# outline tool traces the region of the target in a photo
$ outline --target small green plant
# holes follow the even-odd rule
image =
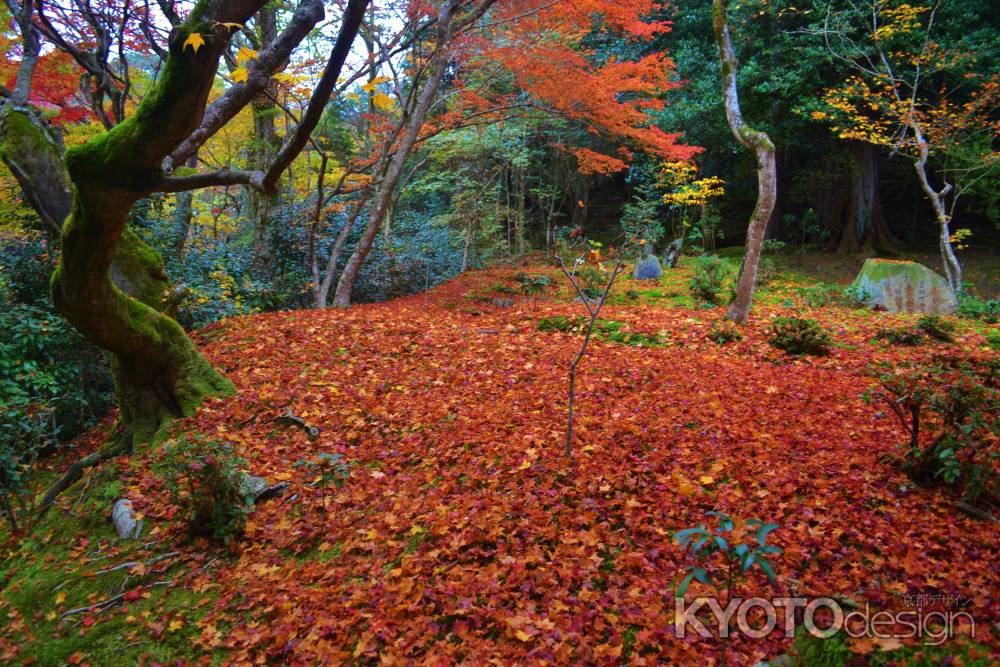
[[[778,272],[776,264],[771,258],[764,257],[759,260],[757,275],[756,276],[756,285],[761,286],[766,285],[776,278]]]
[[[559,332],[563,333],[576,332],[580,331],[586,323],[586,319],[583,315],[572,318],[562,315],[544,317],[540,319],[537,327],[538,331],[547,332]]]
[[[174,504],[178,507],[192,537],[204,537],[228,544],[243,534],[247,516],[252,506],[252,499],[246,495],[242,469],[246,464],[229,444],[205,438],[183,436],[166,444],[158,468]]]
[[[738,326],[733,321],[726,319],[715,321],[708,334],[708,338],[719,345],[741,340],[744,337]]]
[[[725,603],[719,605],[726,609],[742,584],[746,583],[748,574],[756,565],[773,584],[776,580],[775,570],[768,557],[780,555],[782,551],[780,547],[767,544],[767,536],[780,526],[775,523],[766,523],[754,518],[744,520],[718,512],[706,513],[717,519],[716,527],[707,527],[703,524],[678,531],[674,536],[675,541],[684,548],[689,559],[695,562],[684,567],[686,574],[678,586],[676,593],[677,597],[684,597],[691,583],[697,581],[725,594]],[[725,664],[728,631],[722,635],[722,664]]]
[[[815,320],[795,317],[777,317],[772,322],[770,335],[768,339],[769,344],[792,355],[801,355],[805,354],[819,356],[827,355],[832,341],[829,333],[823,330]]]
[[[341,454],[324,452],[312,458],[297,462],[294,467],[305,468],[315,475],[310,484],[320,491],[323,509],[327,508],[327,499],[331,486],[335,489],[341,489],[350,475],[350,467]]]
[[[992,324],[1000,322],[1000,301],[993,299],[982,299],[967,292],[962,292],[959,296],[959,304],[955,314],[960,317],[979,320]]]
[[[895,329],[883,328],[878,331],[875,336],[875,340],[881,340],[893,345],[906,346],[917,346],[923,343],[923,336],[918,332],[912,331],[905,329]]]
[[[603,291],[608,276],[595,266],[589,265],[585,265],[578,268],[575,275],[581,286],[581,290],[587,298],[599,298]]]
[[[695,259],[689,285],[690,291],[694,297],[704,302],[715,305],[726,303],[732,300],[734,293],[734,284],[736,269],[734,265],[725,259],[712,255],[704,255]]]
[[[864,395],[865,401],[885,404],[896,418],[907,437],[902,463],[910,476],[919,483],[941,482],[959,487],[969,503],[985,497],[992,503],[1000,496],[1000,479],[996,466],[1000,459],[1000,421],[995,417],[1000,401],[1000,360],[988,357],[949,354],[936,356],[931,362],[911,362],[873,367],[872,374],[880,383]]]
[[[987,346],[996,351],[1000,351],[1000,331],[992,330],[986,334],[986,342]]]
[[[955,328],[954,324],[938,316],[932,315],[928,315],[920,318],[917,323],[917,329],[934,339],[944,342],[953,342],[954,338],[953,335]]]

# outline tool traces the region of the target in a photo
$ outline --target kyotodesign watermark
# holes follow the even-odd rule
[[[777,597],[767,599],[759,597],[745,598],[733,597],[724,608],[718,599],[711,597],[697,597],[689,605],[683,597],[675,599],[675,635],[682,638],[691,630],[701,637],[728,637],[733,631],[752,639],[760,639],[777,630],[792,638],[799,626],[818,638],[827,638],[843,630],[850,638],[921,639],[925,644],[937,646],[959,634],[975,637],[975,620],[969,612],[949,608],[942,610],[918,607],[896,611],[872,610],[870,604],[848,606],[833,598]]]

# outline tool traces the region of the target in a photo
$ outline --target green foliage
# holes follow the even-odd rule
[[[715,321],[708,334],[709,339],[721,345],[727,343],[741,340],[744,337],[738,326],[733,321],[726,319]]]
[[[987,333],[986,338],[986,343],[992,350],[1000,351],[1000,332],[994,329]]]
[[[730,302],[734,295],[734,285],[736,273],[736,267],[730,262],[722,258],[712,255],[705,255],[695,258],[693,265],[693,271],[689,283],[690,291],[695,298],[710,304],[716,305]]]
[[[960,317],[979,320],[992,324],[997,323],[1000,319],[1000,301],[993,299],[984,300],[964,291],[959,296],[959,304],[955,314]]]
[[[928,315],[920,318],[917,323],[917,329],[922,332],[935,339],[944,342],[953,342],[954,338],[955,325],[953,323],[934,315]]]
[[[575,275],[581,286],[582,291],[588,298],[596,298],[600,297],[604,290],[607,281],[607,277],[601,270],[594,266],[590,265],[583,265],[578,268]]]
[[[843,630],[825,638],[815,636],[803,626],[796,633],[789,655],[793,667],[845,667],[862,664],[868,667],[894,667],[901,664],[910,667],[939,667],[943,665],[970,667],[990,667],[994,664],[989,647],[979,646],[967,638],[957,637],[941,645],[921,643],[892,650],[876,650],[863,656],[863,663],[859,663],[859,654],[851,650],[851,637]]]
[[[756,278],[756,284],[759,286],[766,285],[772,281],[778,273],[776,264],[772,259],[765,257],[760,259]]]
[[[872,374],[880,384],[865,394],[865,400],[886,405],[897,419],[908,439],[903,460],[908,473],[920,483],[941,482],[959,487],[971,502],[985,495],[996,499],[1000,490],[996,468],[1000,455],[997,444],[1000,437],[1000,422],[996,418],[996,408],[1000,403],[1000,359],[942,354],[927,362],[911,362],[872,368]]]
[[[228,544],[243,534],[247,516],[252,506],[252,499],[247,496],[242,469],[246,464],[229,444],[197,436],[184,436],[165,444],[158,470],[192,537],[204,537]]]
[[[918,346],[924,341],[923,336],[918,332],[912,331],[905,329],[897,329],[883,328],[878,331],[875,336],[875,340],[881,340],[893,345],[906,346]]]
[[[652,334],[627,330],[625,324],[617,321],[598,319],[595,323],[592,335],[597,339],[631,346],[654,347],[663,347],[669,345],[669,337],[664,331]],[[537,330],[545,332],[555,332],[581,334],[585,329],[590,319],[582,315],[572,318],[561,315],[541,318],[537,326]]]
[[[782,548],[767,544],[767,536],[779,527],[778,523],[766,523],[754,518],[743,520],[718,512],[708,512],[709,516],[717,517],[717,526],[706,528],[704,524],[681,530],[674,534],[674,540],[699,564],[686,566],[686,576],[681,580],[676,595],[683,598],[692,581],[696,580],[706,585],[725,589],[731,596],[739,578],[744,577],[756,565],[772,583],[776,581],[775,571],[768,557],[780,554]],[[712,569],[712,555],[721,555],[722,567]]]
[[[3,244],[0,254],[0,407],[0,505],[9,519],[14,518],[29,491],[31,468],[38,456],[55,450],[63,441],[76,435],[96,422],[110,406],[113,399],[113,385],[105,355],[80,336],[49,304],[45,279],[50,269],[44,243],[36,239],[22,239]]]
[[[830,334],[822,329],[815,320],[795,317],[777,317],[772,321],[770,334],[768,341],[772,346],[793,355],[801,355],[805,354],[819,356],[828,355],[831,342]]]

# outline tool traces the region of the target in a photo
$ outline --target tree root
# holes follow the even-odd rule
[[[113,445],[86,456],[74,462],[64,474],[50,486],[36,507],[36,515],[32,524],[32,528],[39,523],[54,503],[59,494],[66,490],[82,477],[85,470],[117,456],[128,452],[131,448],[131,438],[125,433],[119,441]]]

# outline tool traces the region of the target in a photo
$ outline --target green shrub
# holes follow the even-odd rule
[[[738,326],[730,320],[724,319],[715,322],[707,335],[709,339],[721,345],[727,343],[741,340],[743,335]]]
[[[894,345],[907,346],[915,346],[920,345],[923,341],[923,336],[917,332],[904,329],[884,329],[879,330],[875,336],[875,339],[882,340]]]
[[[1000,480],[996,466],[1000,458],[1000,420],[996,420],[996,408],[1000,403],[1000,360],[986,356],[946,354],[938,356],[929,362],[907,362],[896,365],[883,365],[871,369],[880,384],[865,394],[865,400],[887,406],[897,419],[907,439],[903,460],[906,470],[914,480],[923,483],[939,481],[960,487],[969,501],[973,502],[985,494],[994,501],[1000,493]]]
[[[953,335],[956,326],[953,323],[934,315],[928,315],[920,318],[917,323],[917,329],[937,340],[945,342],[951,342],[954,340]]]
[[[777,267],[773,260],[765,257],[760,259],[756,277],[756,284],[759,286],[766,285],[772,281],[777,275]]]
[[[183,436],[164,446],[162,459],[158,466],[160,474],[192,537],[205,537],[228,544],[243,534],[247,516],[252,506],[252,499],[246,495],[243,468],[245,463],[228,444],[200,437],[189,438]]]
[[[582,316],[571,318],[559,314],[558,316],[544,317],[540,320],[537,326],[538,330],[544,332],[560,332],[564,333],[578,331],[586,324],[586,318]]]
[[[589,298],[597,298],[601,296],[606,285],[607,276],[595,266],[585,265],[578,268],[575,275],[581,286],[581,291]]]
[[[995,350],[1000,351],[1000,331],[995,330],[991,330],[986,336],[986,343],[991,349]]]
[[[993,324],[1000,321],[1000,301],[993,299],[984,300],[977,297],[966,292],[959,294],[959,304],[955,314],[964,318],[981,320]]]
[[[694,297],[707,303],[716,305],[730,302],[734,295],[734,283],[736,272],[735,266],[727,260],[711,255],[697,257],[693,264],[693,272],[689,282],[690,291]]]
[[[774,347],[782,350],[789,354],[798,355],[806,354],[820,356],[828,354],[831,341],[829,333],[823,330],[815,320],[792,317],[777,317],[772,322],[770,335],[768,342]]]

